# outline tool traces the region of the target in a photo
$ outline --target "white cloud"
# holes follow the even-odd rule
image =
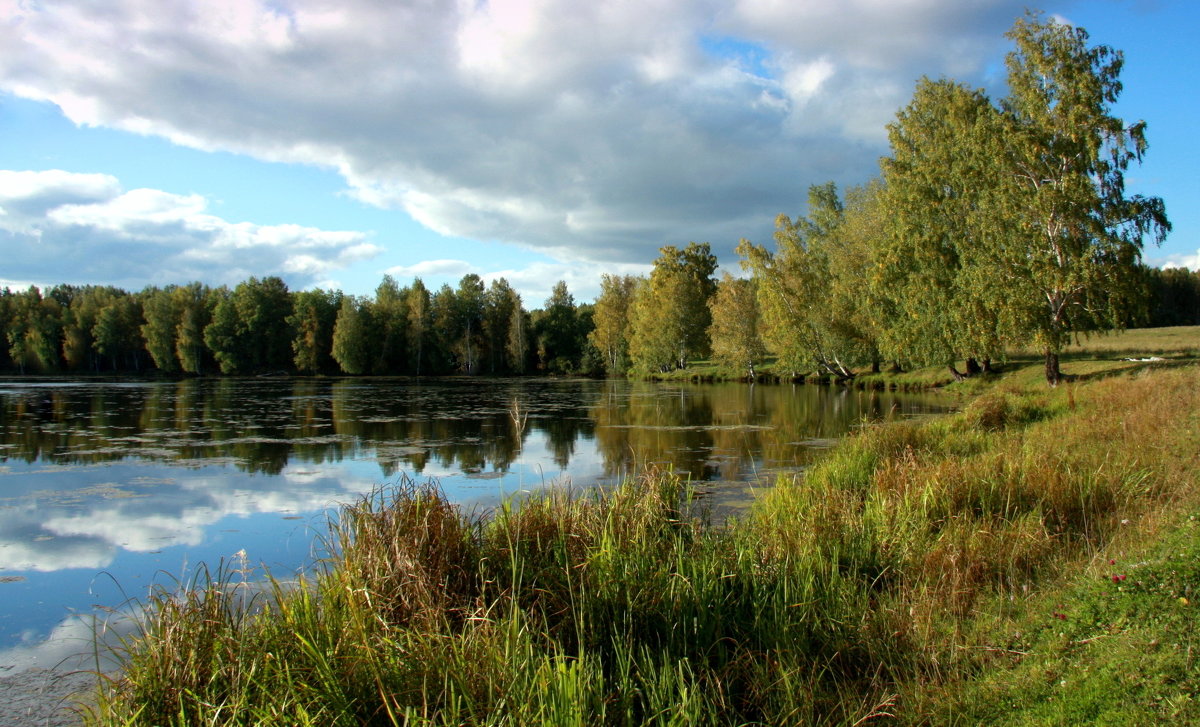
[[[1161,267],[1168,268],[1183,268],[1200,272],[1200,248],[1194,254],[1186,255],[1178,255],[1169,257],[1161,263]]]
[[[582,264],[569,254],[563,254],[558,261],[536,262],[521,268],[509,268],[482,272],[477,266],[462,260],[444,259],[424,261],[413,265],[392,267],[384,271],[401,281],[420,276],[427,287],[434,289],[445,283],[454,288],[463,275],[477,273],[486,286],[503,277],[512,288],[520,292],[526,309],[540,308],[549,297],[555,282],[565,281],[577,303],[591,303],[599,294],[599,285],[602,274],[629,275],[648,275],[651,268],[650,264],[630,263]]]
[[[297,288],[326,279],[331,271],[376,255],[382,250],[362,232],[324,230],[296,225],[259,225],[251,223],[232,223],[207,212],[208,201],[200,195],[179,195],[152,189],[122,190],[118,180],[106,175],[69,173],[57,170],[40,172],[0,171],[0,249],[5,260],[5,273],[15,278],[58,280],[65,259],[73,262],[87,281],[137,289],[149,283],[166,284],[199,280],[233,285],[248,275],[281,275]]]
[[[481,278],[487,283],[500,278],[506,279],[513,288],[522,291],[524,307],[529,310],[542,308],[557,281],[564,281],[578,304],[593,302],[599,294],[599,286],[602,274],[625,275],[648,275],[651,268],[650,264],[625,264],[581,265],[577,262],[554,262],[550,263],[536,263],[522,269],[507,269],[482,274]]]
[[[467,261],[451,259],[433,259],[419,262],[413,265],[389,267],[385,272],[398,279],[403,279],[419,277],[459,277],[475,271],[473,265]]]
[[[232,0],[198,4],[181,0],[115,0],[101,7],[81,2],[11,4],[0,12],[0,90],[58,104],[75,123],[117,127],[205,149],[224,149],[274,160],[315,164],[338,170],[356,196],[375,205],[399,207],[437,232],[523,244],[577,260],[643,262],[661,245],[706,240],[725,253],[740,236],[766,237],[778,212],[798,213],[808,185],[826,180],[858,183],[870,176],[884,143],[884,126],[907,99],[918,76],[950,74],[978,83],[984,63],[1004,45],[1002,34],[1023,10],[1025,0],[810,0],[799,4],[765,0],[660,0],[581,3],[570,0],[461,0],[455,3],[385,3],[351,0],[332,6],[317,0]],[[705,49],[704,38],[723,37],[763,50],[759,64]],[[296,259],[292,268],[311,270],[310,259]]]

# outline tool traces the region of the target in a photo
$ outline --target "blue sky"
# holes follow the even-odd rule
[[[738,237],[767,242],[777,213],[801,214],[807,186],[831,179],[844,186],[866,182],[886,148],[885,125],[907,101],[918,76],[950,76],[1002,95],[1004,34],[1025,2],[938,0],[808,0],[804,2],[663,0],[583,4],[561,0],[382,4],[353,0],[331,7],[307,0],[113,0],[104,3],[0,1],[0,284],[103,283],[132,289],[195,279],[229,285],[251,275],[282,275],[293,288],[325,286],[368,295],[387,271],[406,284],[416,274],[433,287],[475,271],[487,279],[504,276],[537,308],[561,278],[581,302],[595,297],[601,273],[644,273],[662,245],[708,240],[729,269]],[[1128,176],[1131,192],[1163,196],[1175,228],[1164,247],[1146,249],[1147,261],[1200,267],[1199,156],[1191,123],[1199,116],[1193,80],[1200,58],[1190,35],[1200,24],[1200,5],[1182,0],[1097,0],[1047,4],[1043,9],[1089,30],[1093,40],[1125,51],[1120,116],[1147,120],[1151,151]]]

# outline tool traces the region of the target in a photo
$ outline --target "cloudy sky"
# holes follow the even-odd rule
[[[559,278],[583,301],[595,297],[601,272],[644,272],[662,245],[708,240],[725,266],[737,267],[732,248],[740,236],[767,242],[777,213],[802,214],[807,186],[832,179],[845,187],[868,180],[886,149],[885,127],[922,75],[952,77],[1003,95],[1004,34],[1028,0],[623,0],[587,3],[558,0],[0,0],[0,284],[103,283],[133,289],[189,280],[231,285],[251,275],[281,275],[294,289],[321,286],[367,295],[388,271],[405,284],[416,275],[435,287],[470,272],[507,279],[537,308]],[[1150,263],[1200,265],[1200,217],[1194,76],[1200,57],[1191,36],[1200,24],[1200,5],[1187,0],[1055,0],[1044,7],[1127,54],[1120,115],[1147,121],[1151,148],[1144,165],[1130,173],[1131,191],[1164,197],[1176,230],[1163,247],[1146,250]]]

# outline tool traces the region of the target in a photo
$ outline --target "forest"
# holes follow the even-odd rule
[[[194,282],[133,292],[107,286],[68,286],[0,292],[0,369],[23,373],[306,374],[392,375],[651,374],[685,367],[707,357],[752,380],[769,360],[777,377],[817,373],[847,380],[865,368],[947,365],[956,378],[986,370],[1018,346],[1043,352],[1048,383],[1059,381],[1059,353],[1073,338],[1126,327],[1200,324],[1200,271],[1149,268],[1140,261],[1145,242],[1160,243],[1171,228],[1162,199],[1126,194],[1124,173],[1148,151],[1145,122],[1127,123],[1111,112],[1121,90],[1121,52],[1088,44],[1087,32],[1029,15],[1008,33],[1015,47],[1006,60],[1008,95],[998,101],[950,79],[920,79],[910,102],[889,126],[890,154],[880,160],[879,176],[842,193],[832,182],[810,187],[806,216],[778,216],[773,250],[743,239],[736,249],[744,276],[715,278],[718,262],[707,243],[662,247],[648,277],[603,275],[597,300],[579,305],[561,280],[541,308],[531,310],[503,277],[487,285],[476,273],[431,292],[419,278],[404,287],[386,275],[370,298],[329,290],[291,291],[280,277],[249,278],[231,289]]]

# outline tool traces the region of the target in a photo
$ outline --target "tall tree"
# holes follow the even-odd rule
[[[726,273],[718,284],[717,291],[710,304],[713,324],[709,327],[713,356],[727,366],[737,369],[744,369],[751,380],[756,378],[756,365],[760,363],[767,350],[759,333],[758,310],[754,280],[736,279]]]
[[[6,286],[0,292],[0,331],[6,334],[14,324],[15,306],[16,295]],[[0,338],[0,369],[6,369],[14,365],[9,350],[7,338]]]
[[[1023,309],[1018,312],[1036,344],[1044,349],[1046,380],[1053,386],[1060,380],[1059,352],[1079,332],[1120,326],[1136,296],[1137,269],[1146,236],[1160,244],[1171,228],[1161,198],[1126,195],[1124,174],[1133,162],[1140,162],[1148,147],[1143,121],[1128,125],[1111,111],[1121,92],[1122,53],[1107,46],[1089,47],[1087,31],[1032,15],[1019,20],[1007,35],[1017,46],[1006,58],[1009,94],[1002,102],[1006,124],[1004,139],[1006,173],[996,187],[992,207],[1010,215],[1011,229],[1006,231],[1006,245],[992,247],[992,262],[1017,284]]]
[[[839,228],[838,245],[828,248],[828,260],[831,283],[829,301],[834,330],[849,346],[848,357],[858,363],[870,363],[873,372],[878,372],[881,355],[881,341],[886,324],[879,298],[873,294],[871,286],[867,284],[876,266],[875,255],[885,226],[879,179],[849,190],[845,196],[843,219]]]
[[[444,283],[431,297],[429,309],[430,330],[436,332],[436,336],[430,337],[430,345],[426,353],[430,373],[441,374],[463,369],[459,358],[456,344],[461,340],[463,333],[462,319],[460,315],[458,297],[454,289]]]
[[[672,246],[662,247],[647,284],[640,287],[635,297],[630,344],[630,355],[635,365],[643,371],[663,370],[671,367],[684,368],[690,358],[704,356],[709,352],[708,329],[711,324],[709,301],[715,292],[716,280],[712,277],[718,263],[708,244],[692,242],[682,251]]]
[[[491,282],[485,296],[483,321],[484,345],[486,350],[485,363],[488,373],[494,374],[509,370],[506,348],[509,337],[509,328],[513,321],[513,308],[520,305],[520,299],[504,277]]]
[[[957,378],[954,360],[997,357],[1005,345],[1019,340],[1019,332],[996,293],[1011,290],[996,268],[985,263],[990,249],[1003,239],[989,196],[1000,172],[996,165],[1003,128],[999,114],[985,94],[949,80],[920,80],[910,103],[888,127],[892,156],[882,159],[883,185],[880,191],[885,234],[878,243],[870,289],[887,311],[888,326],[883,330],[882,343],[891,357],[947,365]]]
[[[378,341],[376,348],[376,359],[372,367],[376,374],[395,374],[404,370],[406,363],[407,293],[401,289],[391,275],[385,275],[375,292],[375,297],[372,307],[372,316]]]
[[[375,356],[372,344],[372,333],[373,327],[369,301],[355,296],[344,296],[337,316],[332,338],[332,356],[344,372],[353,375],[361,375],[369,372]]]
[[[46,295],[30,307],[29,327],[26,334],[27,353],[32,356],[37,367],[43,371],[56,371],[62,367],[63,298],[58,296]]]
[[[115,296],[101,310],[96,320],[92,333],[96,352],[110,359],[114,370],[125,368],[141,370],[141,357],[145,349],[145,343],[140,330],[143,317],[142,307],[134,296],[127,294]]]
[[[69,369],[77,371],[87,370],[100,371],[100,357],[95,348],[93,334],[96,323],[102,309],[118,296],[125,295],[124,291],[109,287],[87,286],[71,297],[69,308],[63,311],[63,357]]]
[[[296,370],[303,373],[315,374],[331,370],[334,364],[332,356],[334,330],[344,294],[339,291],[317,290],[296,292],[293,297],[293,313],[288,318],[288,325],[296,332],[292,342],[293,360]]]
[[[224,373],[247,373],[290,369],[292,353],[291,347],[292,335],[287,320],[292,311],[291,297],[285,283],[279,277],[256,278],[252,277],[237,286],[229,296],[219,301],[213,312],[213,320],[205,330],[205,340]]]
[[[850,310],[841,310],[834,305],[836,291],[842,288],[833,271],[845,268],[850,254],[845,237],[845,211],[835,185],[831,183],[809,187],[808,215],[793,220],[786,215],[777,217],[775,238],[777,250],[773,253],[743,240],[736,250],[744,256],[743,267],[752,271],[763,317],[764,336],[783,367],[795,373],[813,367],[842,379],[852,378],[854,367],[869,357],[860,333],[846,317]],[[848,300],[845,308],[854,308]]]
[[[202,374],[213,366],[214,360],[205,340],[205,330],[212,320],[213,312],[219,301],[228,296],[228,290],[223,288],[213,290],[198,282],[176,288],[173,293],[179,312],[179,322],[176,329],[175,352],[181,368],[185,373]]]
[[[180,312],[179,302],[174,292],[174,285],[163,289],[148,287],[143,291],[142,298],[144,323],[140,327],[147,351],[156,367],[163,372],[174,372],[180,370],[179,361],[176,355],[176,334],[180,321]]]
[[[472,273],[463,276],[455,293],[456,336],[451,339],[455,341],[453,348],[458,364],[458,368],[464,373],[471,374],[478,373],[479,362],[483,346],[483,332],[482,327],[485,305],[485,290],[483,282],[478,275]]]
[[[589,335],[589,340],[601,354],[605,371],[610,375],[624,375],[629,367],[629,347],[630,311],[637,282],[635,276],[619,276],[605,273],[601,279],[601,293],[595,303],[594,328]]]
[[[249,368],[248,353],[244,348],[242,343],[243,333],[236,306],[232,298],[232,292],[222,288],[214,293],[215,302],[210,321],[203,330],[204,342],[223,374],[244,373]]]
[[[567,373],[575,371],[578,367],[582,348],[576,305],[565,281],[560,280],[555,284],[535,325],[539,356],[543,368],[555,373]]]
[[[506,359],[509,369],[514,373],[523,374],[527,371],[529,359],[529,313],[524,310],[519,294],[513,291],[513,303],[505,348]]]
[[[41,290],[34,285],[24,292],[14,295],[10,327],[6,333],[10,356],[22,373],[30,366],[45,371],[57,370],[60,365],[62,307],[58,300],[52,297],[43,297]]]
[[[430,293],[420,278],[415,278],[409,289],[407,300],[407,349],[409,353],[409,369],[416,375],[421,375],[431,329],[430,302]]]

